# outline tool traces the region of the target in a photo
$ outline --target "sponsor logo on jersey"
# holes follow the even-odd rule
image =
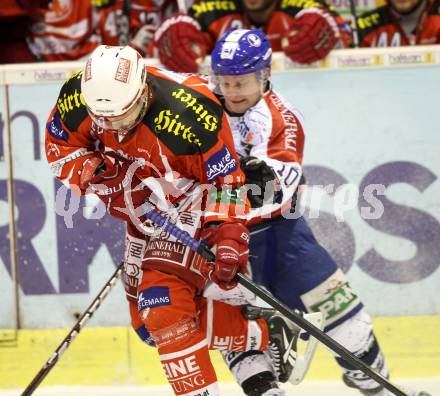
[[[165,110],[162,110],[154,120],[155,127],[154,130],[157,133],[166,132],[178,136],[183,139],[200,147],[202,144],[196,134],[191,130],[191,126],[187,126],[180,121],[180,114],[175,114],[169,109]]]
[[[63,121],[65,121],[66,115],[75,109],[79,109],[86,106],[86,103],[82,94],[79,89],[79,82],[76,84],[71,84],[74,86],[78,84],[78,88],[75,87],[73,90],[69,83],[72,79],[81,80],[82,75],[82,71],[72,75],[66,82],[62,89],[56,105],[59,112]]]
[[[357,300],[357,296],[351,288],[347,281],[335,289],[329,290],[330,296],[326,299],[315,304],[310,307],[314,311],[321,311],[324,315],[324,319],[327,320],[338,315],[345,310],[356,300]]]
[[[149,80],[155,99],[149,109],[148,115],[142,121],[150,130],[156,133],[160,141],[164,144],[176,155],[188,155],[204,153],[214,147],[218,140],[218,132],[221,128],[223,111],[221,105],[213,99],[196,90],[165,78],[150,74]],[[196,79],[193,84],[197,84]]]
[[[242,195],[242,193],[240,189],[233,189],[229,187],[225,186],[223,186],[222,190],[219,190],[215,192],[215,202],[220,203],[220,202],[224,203],[239,204],[245,205],[245,202],[241,195]]]
[[[298,125],[293,112],[289,109],[277,95],[271,94],[272,101],[279,112],[285,124],[285,148],[296,152]]]
[[[206,380],[202,373],[201,369],[194,354],[189,356],[184,358],[167,361],[162,363],[163,368],[169,382],[176,394],[191,393],[200,388],[206,385]],[[204,392],[200,394],[204,395]]]
[[[60,120],[60,115],[58,111],[56,111],[51,119],[46,126],[49,134],[56,139],[66,141],[68,140],[68,133],[63,127]]]
[[[246,336],[242,335],[243,336],[228,336],[222,337],[214,336],[214,339],[212,343],[212,348],[217,350],[228,351],[240,351],[245,349],[246,345]]]
[[[357,21],[358,21],[358,25],[360,29],[366,29],[371,28],[378,25],[380,21],[380,14],[378,13],[373,13],[373,14],[363,17],[359,17]]]
[[[256,350],[258,346],[257,340],[256,336],[252,335],[253,336],[249,336],[249,343],[248,341],[249,346],[249,350]]]
[[[198,99],[189,92],[187,92],[184,88],[180,88],[176,91],[172,92],[172,96],[178,99],[186,105],[186,108],[193,110],[197,118],[196,119],[197,122],[201,123],[206,130],[212,132],[218,129],[218,120],[216,116],[211,114],[206,110],[204,105],[198,102]]]
[[[176,379],[187,375],[202,372],[198,364],[194,355],[189,356],[183,359],[179,359],[175,361],[169,361],[162,364],[165,372],[168,379]]]
[[[153,308],[162,306],[171,305],[171,301],[169,293],[169,288],[162,286],[158,286],[154,287],[151,287],[143,290],[139,293],[138,298],[138,312],[148,308]]]
[[[83,97],[82,93],[75,89],[72,93],[68,94],[69,93],[65,93],[58,98],[57,104],[57,108],[61,116],[61,119],[64,121],[66,114],[74,110],[74,109],[78,109],[82,106],[86,106],[86,103]]]
[[[296,8],[300,8],[304,9],[314,7],[322,8],[322,3],[312,0],[282,0],[280,7],[282,9],[291,8],[289,7]]]
[[[85,148],[80,148],[72,153],[50,164],[50,168],[54,175],[58,177],[62,176],[61,175],[63,166],[67,163],[76,159],[80,157],[91,153]]]
[[[173,263],[181,265],[183,263],[186,251],[186,247],[182,243],[173,241],[163,240],[168,237],[162,234],[160,239],[151,239],[148,243],[145,256],[145,261],[152,260],[156,261],[159,260],[163,260],[169,263]]]
[[[215,153],[205,162],[205,166],[206,172],[208,178],[208,182],[211,182],[221,176],[225,176],[231,173],[237,169],[237,162],[232,155],[226,146],[224,145],[220,150]]]
[[[218,0],[216,1],[207,1],[194,4],[191,7],[195,17],[199,17],[201,14],[209,12],[218,11],[233,11],[237,10],[237,5],[232,1]]]

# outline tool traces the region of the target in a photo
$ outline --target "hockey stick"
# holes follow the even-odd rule
[[[276,299],[268,292],[258,286],[243,274],[237,273],[237,280],[240,284],[274,308],[298,326],[305,330],[311,335],[345,360],[397,396],[409,396],[400,389],[370,367],[344,347],[325,333],[320,329],[302,317],[300,310],[292,310]],[[162,213],[150,205],[144,204],[149,210],[145,212],[145,216],[157,226],[161,227],[163,231],[167,232],[192,250],[204,257],[211,262],[215,261],[215,255],[207,246],[203,240],[199,241],[195,239],[188,233],[169,221]]]
[[[124,0],[122,5],[121,16],[119,20],[119,32],[118,30],[119,38],[119,43],[117,43],[121,46],[125,46],[128,45],[129,41],[130,29],[130,17],[131,1],[129,0]]]
[[[356,9],[355,0],[349,0],[350,6],[350,12],[352,16],[353,20],[353,41],[355,48],[358,48],[360,43],[359,42],[359,37],[358,24],[357,13]]]
[[[81,316],[73,327],[45,364],[25,389],[21,395],[22,396],[27,396],[31,395],[55,365],[59,359],[60,356],[62,355],[92,316],[109,292],[113,287],[123,271],[124,262],[121,262],[114,273],[106,283],[97,296]]]

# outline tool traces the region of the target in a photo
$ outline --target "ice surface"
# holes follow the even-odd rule
[[[144,396],[172,396],[169,386],[124,386],[102,387],[65,387],[61,386],[53,387],[42,387],[33,392],[35,396]],[[289,384],[283,386],[286,392],[286,396],[360,396],[360,393],[344,386],[342,382],[332,381],[305,381],[296,387]],[[432,396],[440,396],[440,377],[433,378],[422,378],[400,379],[395,380],[394,383],[399,386],[406,386],[409,388],[429,391]],[[220,384],[221,395],[225,396],[229,395],[234,396],[242,395],[240,388],[234,384]],[[0,396],[19,396],[23,389],[5,390],[0,389]]]

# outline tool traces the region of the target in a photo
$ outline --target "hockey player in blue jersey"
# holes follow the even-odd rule
[[[302,164],[304,144],[304,129],[301,115],[273,89],[270,82],[271,48],[264,34],[258,29],[250,30],[238,29],[229,31],[218,41],[211,55],[211,66],[215,88],[227,112],[233,135],[235,148],[241,159],[241,166],[246,175],[246,184],[259,187],[262,192],[254,191],[247,193],[253,207],[248,226],[251,231],[250,251],[252,276],[255,282],[265,287],[278,299],[290,307],[306,312],[321,311],[325,317],[325,332],[382,375],[389,376],[382,351],[374,334],[372,320],[344,274],[326,250],[318,243],[304,217],[292,214],[297,198],[297,189],[302,183]],[[284,362],[269,362],[262,353],[250,351],[239,353],[230,352],[224,355],[225,360],[246,394],[252,396],[281,395],[273,366]],[[344,383],[350,387],[358,389],[362,395],[392,396],[390,392],[340,358],[334,357],[341,368]],[[430,396],[424,392],[409,391],[410,396]]]

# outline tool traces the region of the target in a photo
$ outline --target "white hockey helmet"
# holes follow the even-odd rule
[[[81,82],[82,93],[90,116],[97,125],[103,128],[118,131],[123,130],[128,131],[134,128],[142,119],[147,109],[148,89],[146,82],[147,71],[142,57],[137,51],[130,47],[109,46],[101,45],[95,49],[86,63]]]

